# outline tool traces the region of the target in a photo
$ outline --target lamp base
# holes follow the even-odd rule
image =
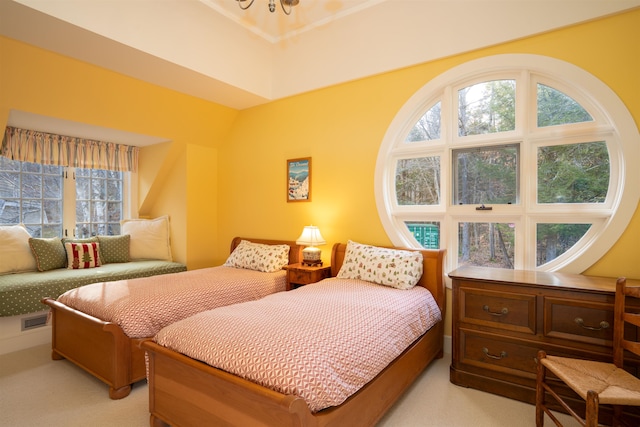
[[[321,254],[321,250],[313,246],[309,246],[302,250],[302,266],[322,266]]]

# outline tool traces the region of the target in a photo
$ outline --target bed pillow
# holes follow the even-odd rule
[[[121,233],[130,235],[130,260],[149,259],[154,259],[172,261],[172,256],[170,246],[170,239],[169,216],[163,216],[155,219],[130,219],[121,221]]]
[[[421,252],[377,247],[348,241],[344,261],[337,277],[363,280],[400,289],[409,289],[415,286],[423,274],[423,257]]]
[[[29,245],[35,258],[38,271],[47,271],[66,267],[67,258],[64,246],[60,238],[56,237],[50,238],[29,238]]]
[[[31,271],[36,271],[37,266],[36,261],[29,245],[30,234],[23,225],[13,225],[9,226],[0,226],[0,274],[15,273]]]
[[[100,246],[99,242],[96,241],[92,242],[87,242],[83,243],[75,242],[64,242],[67,258],[67,269],[81,269],[98,267],[101,265],[100,258]]]
[[[274,272],[280,270],[289,263],[289,258],[288,258],[290,247],[289,245],[272,245],[260,244],[242,240],[225,262],[224,266],[254,270],[265,272]]]
[[[130,235],[126,234],[125,235],[105,236],[97,236],[100,246],[100,255],[102,264],[113,263],[125,263],[130,261]]]

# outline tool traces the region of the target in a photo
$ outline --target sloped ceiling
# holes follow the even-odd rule
[[[249,10],[241,11],[234,0],[167,0],[145,1],[97,0],[0,0],[0,34],[140,79],[237,109],[244,109],[277,99],[491,45],[585,21],[640,6],[640,0],[366,0],[303,0],[288,17],[278,8],[273,14],[267,11],[268,0],[257,0]]]

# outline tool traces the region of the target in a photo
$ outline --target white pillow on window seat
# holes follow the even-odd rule
[[[152,259],[172,261],[172,257],[170,245],[170,229],[168,216],[163,216],[153,219],[129,219],[121,221],[121,234],[126,234],[130,235],[130,251],[129,255],[131,260]]]
[[[13,225],[9,226],[0,226],[0,274],[25,272],[28,271],[36,271],[36,261],[29,245],[30,234],[23,225]]]

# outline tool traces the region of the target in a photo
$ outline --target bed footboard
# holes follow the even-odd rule
[[[149,358],[149,371],[150,425],[157,426],[179,425],[183,427],[207,425],[230,426],[302,426],[309,427],[332,426],[373,426],[397,400],[431,361],[442,356],[443,344],[443,323],[439,322],[374,379],[341,405],[312,414],[303,399],[290,395],[284,395],[225,372],[158,345],[150,340],[143,341],[141,347],[147,351]]]
[[[65,358],[92,374],[110,386],[109,395],[111,399],[120,399],[129,395],[132,384],[145,378],[146,374],[144,351],[139,348],[139,340],[133,340],[126,336],[119,326],[110,322],[106,322],[71,308],[51,298],[46,298],[41,301],[51,308],[52,342],[52,359],[56,360]]]

